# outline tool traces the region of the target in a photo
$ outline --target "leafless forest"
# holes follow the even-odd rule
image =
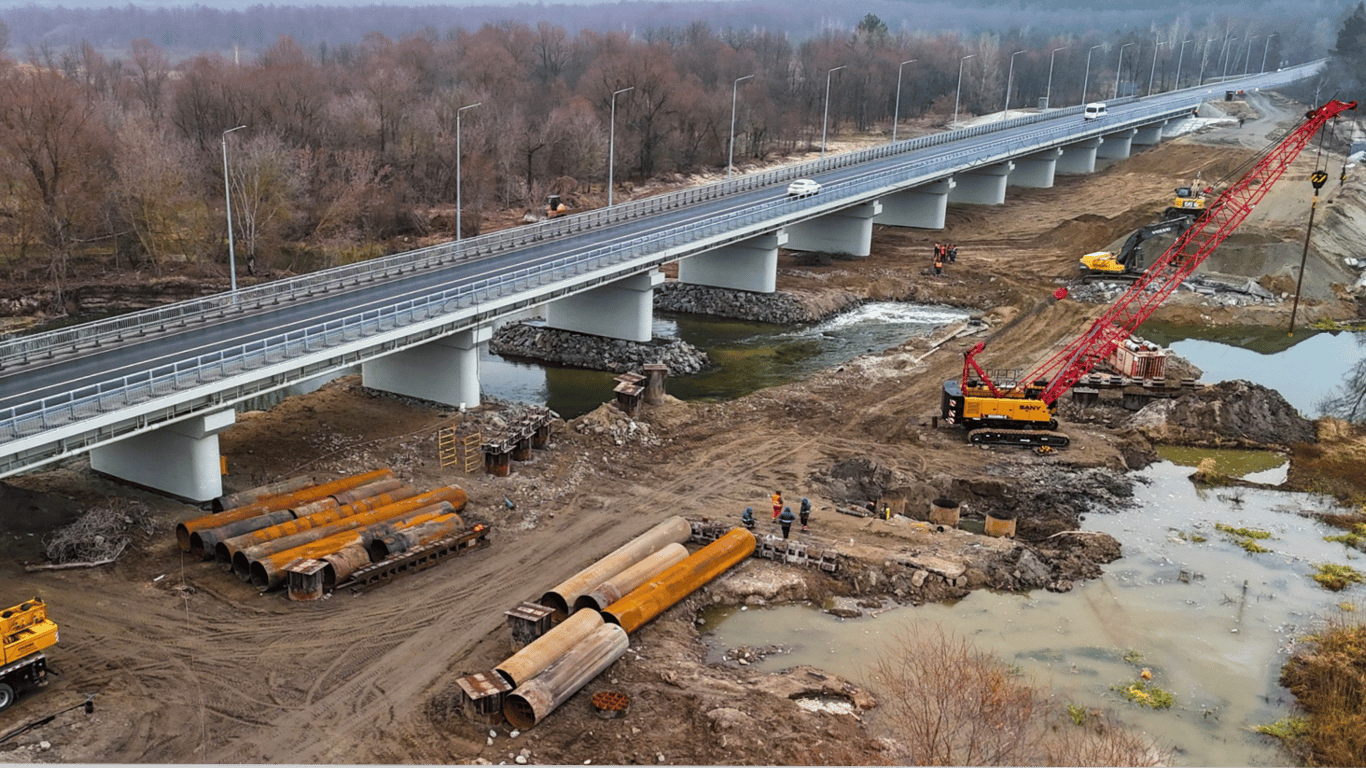
[[[227,164],[239,269],[300,271],[368,258],[405,247],[405,239],[451,230],[459,176],[465,235],[474,235],[492,210],[538,209],[549,192],[584,207],[600,199],[608,174],[608,139],[615,130],[615,180],[627,184],[673,174],[725,168],[733,116],[736,165],[807,150],[819,141],[828,103],[829,135],[891,135],[893,115],[938,129],[954,115],[1033,107],[1046,95],[1054,106],[1193,84],[1204,79],[1323,57],[1344,15],[1285,18],[1254,12],[1196,19],[1187,14],[1107,33],[1018,26],[1007,31],[913,30],[918,16],[904,9],[891,23],[870,12],[848,29],[827,25],[802,37],[781,28],[781,8],[769,9],[774,25],[719,28],[703,22],[634,31],[569,30],[549,21],[503,21],[439,31],[429,24],[394,36],[372,31],[344,40],[319,35],[333,10],[349,21],[356,9],[314,8],[297,41],[286,20],[299,9],[260,6],[221,14],[222,36],[205,38],[206,52],[188,50],[174,39],[176,12],[165,12],[158,38],[119,39],[118,11],[70,11],[66,26],[33,5],[0,14],[0,124],[0,261],[12,285],[39,284],[56,293],[89,263],[122,274],[159,274],[172,263],[222,275],[227,263],[224,169]],[[52,41],[103,18],[109,21],[99,40]],[[267,45],[222,48],[244,26]],[[578,12],[635,13],[623,4],[574,8]]]

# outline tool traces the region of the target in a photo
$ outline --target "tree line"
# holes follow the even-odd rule
[[[429,214],[461,202],[465,236],[477,234],[491,210],[538,209],[552,192],[581,207],[600,203],[607,178],[632,184],[663,175],[723,170],[733,145],[737,166],[816,148],[823,135],[890,135],[894,115],[908,138],[911,121],[937,130],[972,114],[1036,106],[1047,95],[1055,107],[1118,95],[1153,92],[1315,57],[1324,49],[1316,25],[1224,20],[1195,25],[1184,16],[1160,26],[1105,35],[1015,29],[1008,33],[896,33],[871,13],[850,30],[827,29],[803,41],[760,28],[718,30],[699,22],[633,34],[584,30],[574,34],[552,23],[505,22],[438,34],[429,27],[397,39],[371,32],[358,41],[305,47],[284,35],[246,62],[206,53],[175,62],[149,39],[136,39],[115,57],[84,42],[61,48],[30,45],[20,59],[0,59],[0,253],[12,279],[41,279],[60,294],[77,256],[112,255],[114,269],[159,271],[176,261],[222,270],[227,260],[226,172],[239,268],[299,271],[372,257],[443,224]]]

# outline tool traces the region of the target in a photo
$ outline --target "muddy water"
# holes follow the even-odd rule
[[[928,335],[941,326],[968,318],[968,312],[954,308],[889,302],[873,302],[816,325],[797,327],[685,315],[657,315],[653,329],[654,336],[679,338],[707,352],[716,367],[700,374],[668,379],[667,393],[688,401],[714,401],[732,399],[763,388],[802,379],[823,368],[836,366],[860,354],[887,349],[916,336]],[[544,403],[568,420],[592,410],[611,398],[614,374],[509,361],[488,352],[486,346],[481,348],[479,377],[484,394],[510,401]]]
[[[977,591],[957,603],[897,608],[876,616],[843,620],[809,607],[717,611],[705,623],[713,662],[726,647],[780,644],[792,652],[769,657],[756,666],[771,671],[806,662],[875,686],[866,676],[869,660],[884,652],[906,626],[931,621],[973,641],[1057,692],[1062,702],[1112,710],[1122,721],[1175,750],[1174,764],[1220,766],[1291,765],[1290,758],[1270,739],[1247,730],[1290,714],[1293,697],[1276,683],[1291,644],[1345,601],[1361,600],[1361,586],[1330,594],[1311,581],[1312,563],[1349,563],[1348,549],[1322,539],[1336,531],[1298,514],[1301,510],[1328,508],[1325,500],[1284,492],[1225,489],[1200,492],[1187,480],[1191,467],[1163,461],[1138,474],[1137,509],[1087,516],[1083,527],[1110,533],[1123,543],[1123,558],[1105,567],[1105,575],[1062,595],[1041,591],[1021,595]],[[1110,688],[1135,681],[1144,667],[1153,671],[1153,684],[1176,695],[1176,706],[1169,710],[1145,710],[1123,700]],[[1251,555],[1214,527],[1219,523],[1273,533],[1260,543],[1271,552]]]

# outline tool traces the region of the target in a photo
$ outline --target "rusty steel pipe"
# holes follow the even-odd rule
[[[354,503],[355,513],[345,518],[307,530],[248,545],[243,545],[231,555],[233,572],[245,580],[250,578],[250,561],[288,549],[323,537],[404,515],[444,501],[450,503],[455,511],[463,509],[467,502],[467,494],[457,486],[447,486],[442,488],[388,503],[380,503],[388,494]]]
[[[214,557],[217,544],[221,539],[230,538],[295,519],[292,511],[284,509],[274,511],[232,522],[212,528],[201,529],[192,533],[190,537],[190,552],[207,560]]]
[[[603,611],[604,621],[619,625],[629,633],[634,631],[703,585],[752,554],[756,546],[756,540],[753,534],[742,528],[732,530],[692,555],[649,580]]]
[[[218,513],[271,497],[292,492],[317,483],[313,475],[302,475],[234,493],[222,495],[212,500],[210,505],[213,512]]]
[[[318,512],[341,507],[360,500],[391,492],[405,485],[399,478],[387,478],[331,495],[326,498],[304,504],[291,508],[296,517],[304,517]]]
[[[452,514],[453,507],[447,501],[423,509],[404,518],[389,519],[356,529],[322,537],[302,545],[250,561],[249,567],[251,584],[262,591],[268,591],[281,585],[285,577],[284,568],[296,559],[303,558],[320,559],[343,548],[357,543],[365,547],[375,538],[396,530],[419,524],[438,516]]]
[[[346,580],[353,572],[371,563],[369,552],[365,547],[358,543],[343,548],[322,558],[326,564],[323,570],[323,587],[331,587]]]
[[[668,568],[686,559],[690,553],[682,544],[672,543],[604,582],[577,599],[574,606],[576,613],[586,608],[595,611],[602,611],[642,584]]]
[[[252,531],[218,542],[215,546],[216,559],[231,566],[237,552],[248,547],[340,521],[417,495],[418,488],[401,484],[398,489],[389,492],[362,498],[357,501],[304,515],[264,528]],[[292,510],[297,516],[304,507]],[[312,502],[308,507],[321,502]],[[334,498],[328,497],[327,502]]]
[[[290,493],[269,497],[223,513],[203,516],[178,524],[176,530],[177,540],[182,551],[189,551],[191,547],[191,535],[197,531],[207,529],[270,512],[289,508],[296,505],[309,502],[380,479],[393,477],[393,471],[386,468],[344,478],[324,484],[312,486]]]
[[[515,688],[522,683],[531,679],[547,668],[551,663],[563,656],[596,629],[604,624],[602,616],[598,611],[577,611],[497,666],[495,670],[504,680]]]
[[[392,556],[465,530],[465,524],[459,515],[453,514],[448,517],[438,518],[376,538],[368,544],[371,562],[380,562]]]
[[[513,726],[524,731],[535,725],[624,654],[629,645],[628,635],[621,627],[611,624],[603,624],[549,665],[546,669],[511,692],[504,700],[503,714]]]
[[[691,537],[691,526],[685,518],[673,515],[541,596],[540,603],[555,610],[557,620],[567,616],[579,596],[591,590],[603,582],[671,543],[683,543]]]

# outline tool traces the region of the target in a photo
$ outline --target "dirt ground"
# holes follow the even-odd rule
[[[875,714],[799,710],[793,698],[822,694],[871,706],[870,693],[811,668],[764,676],[738,664],[707,664],[694,616],[706,604],[856,598],[863,607],[947,599],[984,586],[1066,589],[1071,580],[1094,577],[1119,548],[1046,535],[1071,528],[1088,504],[1123,501],[1122,471],[1145,461],[1148,445],[1129,431],[1069,423],[1072,447],[1055,455],[967,446],[962,433],[933,427],[941,381],[960,374],[964,347],[980,338],[945,333],[860,358],[802,381],[715,405],[669,401],[629,419],[607,406],[557,428],[550,444],[501,478],[440,467],[435,433],[440,427],[481,424],[502,408],[494,402],[467,413],[366,390],[351,376],[262,412],[245,413],[220,441],[228,466],[225,488],[236,490],[303,473],[332,477],[385,466],[418,486],[461,485],[471,497],[464,517],[493,525],[492,546],[358,595],[342,591],[315,603],[291,603],[278,592],[265,594],[178,549],[171,529],[202,510],[100,477],[79,459],[6,481],[0,501],[27,514],[6,516],[0,535],[0,581],[10,602],[40,594],[61,628],[61,643],[48,654],[60,677],[0,716],[0,735],[95,695],[95,714],[73,711],[0,745],[0,760],[14,762],[491,763],[858,764],[895,760],[895,737]],[[871,298],[940,302],[978,309],[996,327],[1076,277],[1079,255],[1108,247],[1155,218],[1178,183],[1223,178],[1269,141],[1299,109],[1253,94],[1242,127],[1225,120],[1090,175],[1061,177],[1051,190],[1011,190],[1007,207],[951,206],[945,232],[877,227],[871,258],[800,267],[790,253],[780,259],[778,288],[817,299],[823,291],[851,290]],[[511,653],[504,611],[543,592],[669,515],[735,520],[752,505],[768,533],[767,499],[772,490],[813,501],[812,539],[839,545],[847,560],[833,576],[751,558],[636,633],[625,656],[533,729],[518,736],[471,721],[461,710],[456,678],[494,667]],[[153,509],[161,529],[108,567],[28,573],[23,564],[41,562],[42,534],[110,496],[140,500]],[[1206,268],[1263,280],[1288,274],[1282,251],[1303,238],[1314,158],[1308,151]],[[1340,250],[1358,225],[1364,180],[1326,187],[1316,243],[1300,319],[1360,319]],[[901,502],[913,518],[940,494],[968,500],[968,510],[1017,505],[1019,540],[931,530],[907,516],[884,522],[834,512],[871,491]],[[1031,368],[1103,307],[1064,300],[993,339],[983,359],[993,368]],[[1184,293],[1159,310],[1159,319],[1220,324],[1285,323],[1290,306],[1223,307]],[[632,712],[619,720],[598,720],[586,700],[607,686],[632,696]],[[905,560],[961,563],[963,579],[914,584]],[[961,255],[942,277],[924,274],[933,241],[957,242]]]

